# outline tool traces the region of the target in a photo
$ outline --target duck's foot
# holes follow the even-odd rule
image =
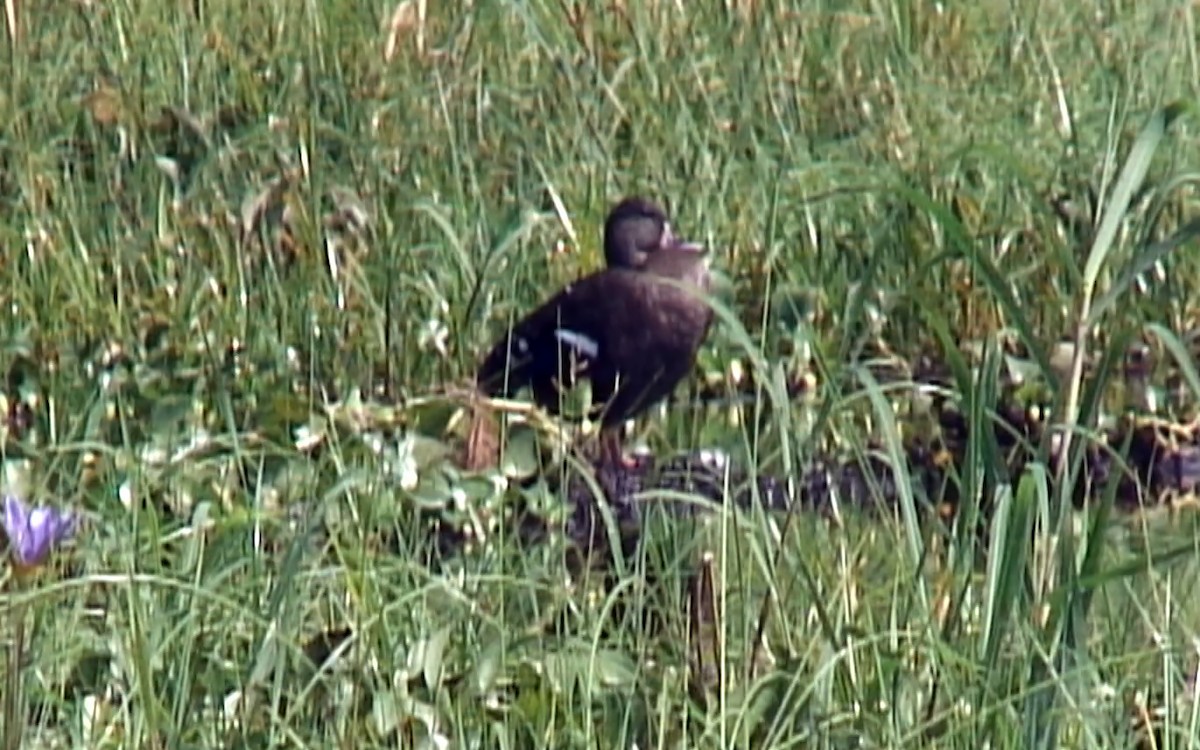
[[[638,469],[641,465],[639,460],[636,457],[620,455],[615,460],[615,464],[626,470],[631,471]]]
[[[602,430],[600,437],[600,461],[601,465],[611,466],[630,471],[639,467],[639,460],[635,457],[625,456],[622,449],[620,429],[614,430]]]

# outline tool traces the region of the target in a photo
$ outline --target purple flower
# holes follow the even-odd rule
[[[14,564],[18,570],[35,568],[44,564],[53,550],[71,537],[75,530],[75,517],[72,512],[46,507],[29,507],[17,496],[5,495],[4,502],[3,528]]]

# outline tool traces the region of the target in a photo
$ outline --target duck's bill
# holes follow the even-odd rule
[[[672,249],[689,252],[699,253],[701,254],[706,252],[707,250],[705,246],[699,243],[681,240],[677,240],[669,247]]]

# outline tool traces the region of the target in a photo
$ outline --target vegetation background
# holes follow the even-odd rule
[[[1198,741],[1196,539],[1189,515],[1113,517],[1109,500],[1077,516],[1048,459],[1011,478],[983,439],[960,472],[976,512],[985,498],[1003,510],[983,535],[970,524],[922,521],[901,461],[897,513],[779,517],[727,512],[686,528],[669,524],[610,581],[568,576],[560,540],[528,546],[501,521],[518,497],[553,517],[562,504],[544,488],[508,488],[501,472],[464,476],[446,458],[462,433],[455,400],[481,351],[512,317],[599,262],[600,221],[613,199],[640,192],[665,200],[681,233],[708,242],[729,285],[696,382],[719,395],[753,379],[759,397],[741,406],[672,409],[640,423],[637,436],[658,451],[720,446],[741,463],[792,478],[821,450],[854,451],[871,442],[900,458],[910,425],[864,359],[909,362],[927,348],[978,353],[984,367],[956,369],[963,409],[982,416],[996,397],[997,341],[1018,340],[1057,413],[1091,426],[1124,401],[1090,396],[1109,368],[1055,369],[1060,339],[1110,365],[1132,338],[1147,339],[1167,370],[1184,372],[1181,420],[1197,383],[1188,352],[1200,287],[1194,233],[1197,130],[1189,108],[1200,82],[1195,3],[1176,0],[940,3],[923,0],[365,2],[7,0],[0,106],[0,323],[6,491],[86,510],[90,521],[57,575],[5,590],[5,747],[622,747],[1194,747]],[[701,559],[721,615],[690,630],[684,591]],[[504,472],[531,461],[532,432],[515,429]],[[787,395],[797,371],[816,385],[803,399]],[[444,555],[450,524],[470,531]]]

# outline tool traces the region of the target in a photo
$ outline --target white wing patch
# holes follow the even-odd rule
[[[562,343],[572,348],[578,354],[589,359],[595,359],[599,352],[599,343],[594,339],[579,332],[559,327],[555,332],[555,337]]]

